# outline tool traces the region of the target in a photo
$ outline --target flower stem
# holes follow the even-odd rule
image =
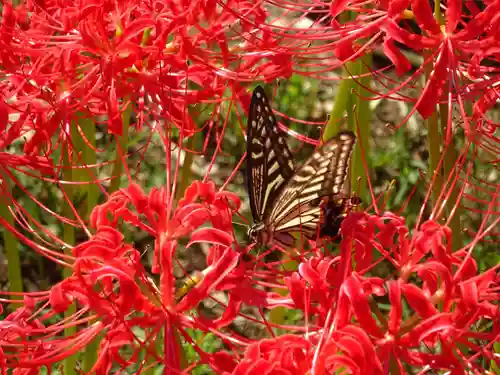
[[[99,189],[96,183],[98,171],[95,166],[97,162],[96,149],[96,132],[95,123],[89,118],[85,116],[80,116],[78,120],[78,126],[72,127],[71,139],[76,152],[74,152],[73,165],[78,165],[82,167],[72,169],[72,181],[82,182],[82,185],[73,185],[73,190],[74,198],[81,199],[81,203],[76,208],[81,217],[87,217],[95,206],[98,200]]]
[[[69,182],[73,181],[73,173],[71,155],[71,144],[65,143],[62,150],[63,156],[63,180]],[[61,185],[61,189],[64,189],[66,196],[69,202],[63,201],[63,205],[62,210],[64,217],[74,219],[74,215],[70,204],[73,200],[74,193],[74,189],[71,184]],[[69,223],[63,223],[63,239],[66,244],[74,245],[76,236],[74,226]],[[64,373],[70,375],[76,374],[76,366],[79,355],[78,352],[64,360]],[[76,333],[76,326],[70,326],[64,329],[64,335],[70,340]],[[65,318],[70,319],[72,315],[76,312],[76,304],[72,303],[65,312]],[[72,274],[72,268],[65,268],[63,271],[63,278],[69,278]],[[67,248],[64,250],[66,255],[72,256],[71,248]]]
[[[23,292],[23,285],[22,280],[20,256],[19,252],[20,244],[17,239],[8,229],[4,228],[3,233],[4,248],[8,267],[8,272],[9,288],[10,292]],[[11,195],[5,191],[1,194],[0,209],[0,216],[4,218],[10,225],[14,226],[14,219],[9,209]],[[3,189],[10,189],[9,184],[9,180],[2,172]],[[13,296],[12,299],[22,299],[22,296]]]
[[[192,179],[192,173],[191,169],[194,159],[194,153],[189,150],[193,149],[195,142],[195,136],[190,136],[186,141],[185,149],[188,149],[184,153],[184,159],[182,167],[180,169],[180,175],[177,181],[176,192],[175,194],[177,203],[183,196],[186,189],[190,184]]]
[[[340,130],[344,113],[347,113],[348,121],[348,128],[357,134],[361,138],[359,143],[363,144],[363,147],[368,147],[368,141],[370,132],[371,114],[368,98],[371,94],[366,88],[370,88],[371,77],[367,74],[365,78],[363,75],[369,72],[371,64],[371,55],[368,54],[355,61],[346,63],[346,67],[344,73],[344,77],[339,86],[335,99],[334,106],[331,113],[323,135],[323,140],[328,140],[337,134]],[[362,157],[361,148],[357,145],[353,155],[351,167],[351,187],[358,187],[358,177],[365,177],[365,170]],[[368,190],[366,180],[367,179],[363,179],[364,183],[359,183],[359,188],[358,195],[362,198],[366,196]],[[358,95],[352,95],[355,90]],[[355,81],[352,77],[358,77]]]
[[[121,184],[121,178],[123,171],[123,165],[126,161],[125,156],[127,152],[127,144],[129,132],[129,127],[132,110],[132,105],[130,105],[122,112],[122,135],[117,137],[115,159],[109,190],[110,195],[114,191],[118,190]],[[125,97],[124,102],[127,101]]]
[[[354,150],[352,159],[351,172],[351,189],[354,188],[358,189],[357,193],[360,198],[367,199],[368,187],[365,175],[365,169],[362,152],[360,145],[364,147],[367,166],[369,171],[370,165],[369,153],[366,152],[369,146],[370,128],[372,117],[369,98],[372,93],[366,88],[370,88],[371,80],[370,70],[372,59],[371,54],[367,54],[351,64],[353,69],[359,77],[355,83],[355,89],[358,95],[352,95],[352,99],[355,111],[348,111],[349,128],[357,134],[359,138],[358,145]],[[358,178],[362,179],[358,183]]]
[[[434,173],[436,177],[429,175],[430,180],[434,179],[434,183],[432,185],[432,193],[431,195],[432,203],[433,208],[437,201],[443,186],[443,176],[441,171],[438,167],[441,154],[442,137],[439,132],[438,115],[436,109],[435,109],[431,116],[423,122],[427,129],[427,138],[429,150],[429,174]],[[424,69],[425,71],[425,79],[428,81],[433,69],[433,65],[429,63],[425,65]]]
[[[80,217],[87,218],[97,204],[99,195],[98,178],[96,147],[96,129],[95,124],[91,117],[81,113],[78,119],[78,123],[71,127],[71,138],[74,149],[71,164],[74,166],[81,166],[81,168],[75,168],[69,169],[71,172],[71,181],[77,181],[83,184],[74,184],[71,191],[72,195],[71,198],[73,203],[80,200],[80,204],[75,207]],[[96,339],[89,344],[88,350],[84,351],[82,360],[84,367],[90,370],[97,359],[97,352],[100,340]],[[68,243],[75,244],[75,231],[73,226],[66,229],[70,240],[73,241]],[[72,211],[65,214],[73,216]],[[72,309],[76,306],[71,306]]]
[[[329,119],[324,131],[323,136],[323,141],[326,141],[334,137],[339,131],[341,127],[343,117],[351,101],[350,100],[352,94],[352,90],[354,86],[354,82],[349,75],[346,70],[344,73],[344,79],[340,83],[335,99],[333,108],[330,114]]]
[[[450,217],[449,224],[452,231],[452,249],[456,250],[460,249],[463,242],[461,226],[460,220],[462,211],[457,202],[459,201],[459,187],[455,185],[452,185],[448,188],[452,189],[451,193],[445,204],[446,208],[447,216]],[[452,175],[455,174],[455,164],[457,160],[457,152],[453,141],[453,137],[451,137],[450,142],[447,147],[443,162],[443,168],[444,176],[448,176],[449,180],[452,180]],[[441,133],[444,138],[447,133],[448,119],[448,108],[447,103],[440,104],[440,111]],[[454,215],[451,218],[450,215]]]

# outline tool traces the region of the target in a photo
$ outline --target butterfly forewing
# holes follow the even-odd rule
[[[293,159],[284,136],[279,129],[277,122],[269,102],[262,87],[258,86],[253,93],[249,111],[247,133],[247,154],[246,163],[247,177],[252,215],[255,222],[262,222],[269,216],[269,212],[286,182],[290,180],[294,170]]]
[[[273,207],[266,221],[272,224],[275,232],[288,232],[299,231],[307,237],[312,238],[316,235],[318,226],[320,222],[322,210],[321,203],[324,198],[337,196],[341,191],[348,175],[349,163],[356,138],[352,132],[342,132],[315,151],[312,155],[295,173],[282,190],[277,200],[273,202]]]

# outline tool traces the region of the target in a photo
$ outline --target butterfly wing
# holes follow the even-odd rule
[[[253,93],[249,111],[247,133],[247,150],[246,165],[247,183],[249,192],[251,212],[255,223],[259,223],[264,221],[283,187],[293,174],[294,168],[292,156],[283,133],[279,130],[277,122],[269,102],[262,87],[257,86]]]
[[[350,160],[356,138],[353,132],[340,132],[336,137],[326,143],[314,152],[311,156],[296,172],[285,186],[276,200],[269,215],[269,223],[274,227],[274,241],[279,242],[286,247],[291,245],[292,238],[290,232],[299,231],[309,238],[315,238],[322,213],[321,201],[327,197],[334,197],[341,193],[348,174]]]

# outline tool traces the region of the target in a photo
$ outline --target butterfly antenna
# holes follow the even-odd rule
[[[232,221],[232,224],[239,227],[244,227],[248,228],[249,227],[248,223],[243,223],[235,221]]]

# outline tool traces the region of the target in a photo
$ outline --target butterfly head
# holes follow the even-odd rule
[[[263,223],[256,223],[250,227],[247,233],[248,237],[251,242],[260,242],[261,244],[261,241],[260,241],[265,233],[264,227],[265,228]]]

